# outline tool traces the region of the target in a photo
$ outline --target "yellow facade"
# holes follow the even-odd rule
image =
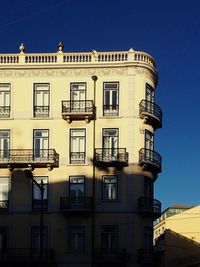
[[[153,139],[154,131],[162,126],[162,112],[154,102],[154,93],[157,83],[157,74],[153,58],[145,53],[132,50],[117,52],[64,53],[61,44],[55,54],[27,54],[21,44],[19,54],[0,55],[0,185],[2,190],[0,212],[0,247],[5,255],[3,262],[11,258],[22,263],[40,260],[41,197],[39,189],[23,171],[28,169],[39,183],[42,178],[45,185],[45,191],[43,205],[44,210],[43,221],[44,226],[43,243],[43,264],[58,266],[113,266],[142,266],[142,264],[153,264],[146,259],[151,251],[153,219],[160,214],[160,203],[153,201],[153,183],[161,169],[161,157],[153,148]],[[14,259],[13,254],[18,250],[23,255]],[[35,250],[34,260],[29,252]],[[139,103],[143,100],[143,106]]]
[[[187,267],[188,266],[200,266],[200,259],[199,255],[200,251],[200,216],[199,218],[200,210],[200,206],[195,206],[184,211],[180,213],[169,217],[162,220],[154,226],[154,237],[156,246],[163,251],[163,261],[161,265],[162,266],[170,267],[175,266]]]

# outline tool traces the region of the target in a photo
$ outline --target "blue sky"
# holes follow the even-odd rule
[[[163,172],[159,176],[155,184],[155,197],[161,201],[163,209],[173,204],[197,205],[200,201],[200,176],[198,167],[200,167],[200,145],[197,137],[200,131],[200,107],[199,103],[200,93],[200,85],[199,81],[200,73],[200,2],[196,0],[137,0],[126,0],[122,1],[114,0],[29,0],[9,0],[1,2],[0,25],[1,40],[0,45],[0,53],[16,53],[21,42],[25,43],[27,52],[56,52],[58,40],[64,43],[66,52],[77,51],[92,51],[127,50],[132,47],[134,49],[148,52],[156,59],[159,76],[159,82],[156,94],[156,101],[163,109],[163,128],[155,133],[156,149],[163,157]]]

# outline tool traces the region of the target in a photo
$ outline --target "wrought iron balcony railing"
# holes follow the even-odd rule
[[[6,263],[4,264],[25,263],[39,263],[41,259],[40,256],[40,249],[18,248],[1,248],[0,251],[0,262],[1,264]],[[44,247],[43,252],[43,263],[53,263],[54,259],[54,251],[51,249],[45,249]],[[9,266],[11,265],[7,265],[5,266]]]
[[[159,153],[158,153],[153,150],[148,149],[144,148],[141,148],[139,152],[139,165],[144,167],[147,170],[149,170],[153,172],[157,173],[161,172],[161,167],[162,159]]]
[[[81,100],[73,101],[69,100],[71,101],[62,101],[62,117],[69,122],[72,120],[84,120],[88,121],[95,118],[95,108],[92,100]]]
[[[139,114],[141,119],[145,118],[147,123],[152,125],[155,129],[163,127],[162,126],[162,112],[160,107],[153,102],[148,101],[146,100],[142,100],[139,105]]]
[[[63,212],[73,212],[88,211],[92,211],[92,197],[61,197],[60,200],[60,210]]]
[[[3,212],[8,212],[9,210],[9,200],[0,200],[0,213]]]
[[[0,168],[4,168],[9,167],[9,168],[28,167],[30,166],[35,167],[47,167],[51,168],[55,167],[59,167],[59,154],[53,149],[42,149],[38,150],[30,149],[12,149],[8,150],[0,150]]]
[[[85,152],[70,152],[70,164],[84,164],[85,162]]]
[[[139,249],[138,252],[138,262],[141,264],[153,266],[158,266],[155,264],[157,264],[161,261],[162,253],[159,252],[152,248],[153,249]]]
[[[119,114],[119,106],[117,105],[103,105],[103,116],[118,116]]]
[[[128,164],[128,153],[126,152],[126,148],[98,148],[96,149],[95,150],[95,164],[98,165],[106,164],[110,166],[117,166],[115,165],[127,166]]]
[[[40,202],[42,201],[39,199],[33,199],[32,202],[32,211],[35,212],[40,212],[41,210],[41,204],[42,204],[43,208],[42,210],[45,211],[49,210],[48,209],[48,200],[46,199],[43,200],[43,203]]]
[[[34,106],[34,117],[38,117],[42,118],[45,117],[49,117],[49,106]]]
[[[161,216],[161,202],[155,199],[151,198],[144,197],[140,197],[138,200],[138,209],[139,213],[146,214],[151,214],[154,220]]]
[[[128,255],[127,254],[126,249],[117,248],[114,248],[110,249],[95,249],[94,254],[95,262],[98,263],[116,263],[114,264],[121,263],[126,263],[128,259]]]
[[[0,118],[9,118],[10,116],[10,106],[0,106]]]

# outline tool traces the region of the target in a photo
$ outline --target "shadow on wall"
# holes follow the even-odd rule
[[[121,266],[125,266],[127,259],[136,262],[138,257],[135,247],[139,249],[147,247],[139,235],[137,242],[132,240],[131,236],[135,236],[135,233],[143,233],[140,223],[133,226],[133,214],[140,214],[140,221],[146,216],[148,223],[152,212],[152,208],[148,207],[140,213],[138,213],[138,199],[145,196],[144,187],[144,177],[131,167],[127,170],[117,166],[111,168],[107,167],[100,169],[99,175],[95,181],[95,199],[92,198],[93,178],[81,175],[83,171],[77,171],[78,179],[76,175],[68,177],[68,174],[62,174],[66,177],[66,181],[57,177],[56,181],[48,184],[45,202],[44,218],[44,225],[48,228],[47,233],[48,237],[46,246],[53,251],[55,261],[63,260],[65,263],[72,261],[76,263],[87,261],[91,262],[92,247],[92,243],[91,239],[94,238],[94,246],[95,252],[99,255],[96,258],[97,263],[105,264],[107,262],[121,263]],[[10,253],[9,261],[15,251],[21,251],[22,255],[16,258],[16,262],[28,261],[29,257],[27,255],[35,245],[32,242],[31,232],[32,228],[40,226],[40,195],[36,187],[34,192],[32,181],[26,177],[23,170],[14,170],[11,175],[11,187],[9,209],[8,213],[1,213],[0,216],[2,220],[1,226],[8,225],[12,225],[7,229],[8,234],[5,243],[6,253]],[[101,226],[105,224],[113,225],[119,225],[116,232],[117,240],[112,258],[106,256],[111,252],[109,248],[105,253],[105,246],[101,240]],[[70,242],[69,234],[73,225],[84,225],[83,233],[84,239],[83,251],[75,251],[79,257],[74,257]],[[109,194],[103,181],[103,176],[108,175],[117,175],[116,195],[116,199],[105,199]],[[125,215],[118,222],[118,212],[124,212],[132,215],[128,221]],[[92,234],[92,215],[95,209],[94,228],[94,234]],[[102,219],[102,213],[106,214],[106,220]],[[20,230],[23,223],[23,231]],[[150,179],[151,183],[154,182]],[[112,192],[112,198],[114,193]]]
[[[200,243],[196,242],[193,240],[182,235],[171,230],[167,229],[168,230],[165,230],[164,234],[160,236],[156,242],[156,247],[160,247],[164,248],[164,253],[163,260],[160,266],[161,267],[165,266],[166,267],[200,267]]]

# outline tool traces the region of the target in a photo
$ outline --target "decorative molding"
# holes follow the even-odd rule
[[[56,76],[54,77],[61,76],[70,76],[75,75],[73,76],[82,75],[87,75],[92,76],[95,72],[95,75],[114,75],[112,74],[122,75],[127,74],[127,67],[123,68],[119,67],[119,68],[97,68],[89,69],[91,68],[86,68],[62,69],[38,69],[34,70],[32,69],[20,70],[22,69],[16,70],[6,70],[0,69],[0,77],[28,77],[45,76],[49,77],[50,76]]]
[[[157,82],[157,75],[154,74],[156,73],[151,73],[153,72],[145,68],[141,67],[137,67],[136,70],[137,74],[141,74],[146,76],[148,78],[154,83],[156,84]]]

